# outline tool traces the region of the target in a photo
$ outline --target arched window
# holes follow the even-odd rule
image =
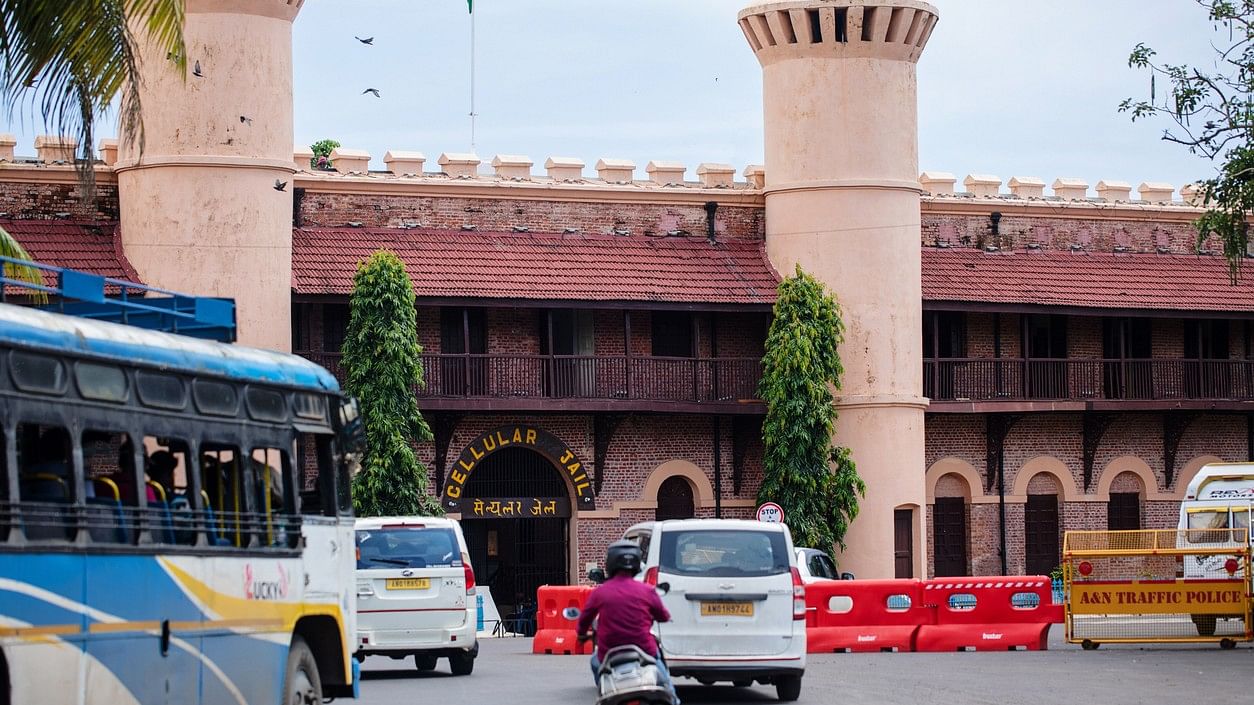
[[[680,476],[672,476],[663,481],[658,490],[656,516],[656,520],[693,518],[695,516],[693,492],[691,485],[685,478]]]

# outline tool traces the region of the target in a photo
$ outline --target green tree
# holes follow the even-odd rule
[[[329,158],[332,151],[342,145],[338,141],[330,139],[324,139],[311,144],[310,148],[314,155],[310,161],[311,168],[320,169],[329,169],[333,166]]]
[[[1213,164],[1214,175],[1200,182],[1202,203],[1206,210],[1195,223],[1199,249],[1212,234],[1221,242],[1234,284],[1249,241],[1248,215],[1254,208],[1254,110],[1254,0],[1195,0],[1206,11],[1220,43],[1211,43],[1216,53],[1214,67],[1202,68],[1181,64],[1155,62],[1156,51],[1142,43],[1137,45],[1129,57],[1129,66],[1146,70],[1150,76],[1149,100],[1124,99],[1118,110],[1130,113],[1133,120],[1156,117],[1171,119],[1175,126],[1164,131],[1163,140],[1179,144]],[[1162,78],[1169,84],[1160,96],[1156,83]]]
[[[76,163],[84,194],[90,199],[94,190],[93,155],[96,123],[120,94],[119,119],[122,132],[137,136],[141,150],[143,129],[137,75],[138,41],[132,30],[138,28],[169,57],[172,68],[185,74],[186,62],[183,35],[185,0],[81,0],[54,2],[43,0],[0,0],[0,103],[9,117],[23,108],[38,109],[45,123],[58,133],[77,136],[82,156]],[[6,232],[0,229],[0,254],[18,259],[31,259],[24,249]],[[6,263],[5,275],[36,283],[43,282],[37,269]]]
[[[186,54],[183,36],[185,0],[80,0],[52,2],[45,0],[0,0],[0,100],[9,114],[24,106],[39,110],[45,123],[60,133],[77,136],[82,156],[76,161],[82,181],[90,193],[96,124],[119,95],[119,126],[123,134],[135,135],[142,150],[143,130],[138,74],[140,40],[146,39],[169,58],[168,65],[185,76]],[[135,37],[136,28],[147,37]]]
[[[6,231],[0,227],[0,256],[8,257],[16,260],[32,261],[31,257],[19,242]],[[43,284],[43,280],[38,269],[13,263],[5,262],[2,270],[5,277],[16,279],[35,284]],[[40,293],[34,296],[36,300],[42,302],[47,300],[46,295]]]
[[[758,393],[768,407],[763,424],[764,458],[764,479],[758,494],[759,502],[773,501],[781,505],[796,545],[830,550],[835,545],[845,548],[844,535],[858,512],[859,498],[866,493],[848,449],[830,445],[835,416],[833,389],[839,389],[843,369],[837,348],[844,335],[839,306],[821,283],[797,266],[794,275],[780,283],[772,321],[765,344],[764,370]]]
[[[358,267],[350,300],[350,318],[342,351],[347,391],[358,399],[365,428],[365,451],[361,469],[353,481],[354,509],[359,516],[442,514],[438,501],[428,492],[427,468],[416,457],[415,443],[432,439],[431,431],[417,408],[414,386],[422,382],[421,347],[417,341],[415,291],[400,259],[393,253],[380,249]]]

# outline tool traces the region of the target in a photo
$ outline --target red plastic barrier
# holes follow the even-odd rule
[[[872,580],[828,581],[806,585],[807,617],[807,652],[814,653],[847,652],[913,651],[917,632],[922,620],[930,620],[931,612],[920,608],[922,591],[918,580]]]
[[[536,626],[538,631],[556,629],[574,631],[575,623],[565,618],[562,613],[567,607],[575,607],[581,609],[593,588],[588,586],[560,586],[547,585],[537,588],[537,599]]]
[[[594,588],[585,586],[545,586],[537,589],[536,633],[533,642],[533,654],[591,654],[591,644],[578,644],[575,623],[565,618],[562,613],[567,607],[576,607],[582,610],[588,595]]]
[[[939,652],[972,649],[978,651],[1001,651],[1017,649],[1046,650],[1050,625],[1055,619],[1057,611],[1051,603],[1052,596],[1050,579],[1043,576],[991,576],[985,577],[939,578],[922,582],[922,603],[934,612],[934,621],[919,628],[915,643],[918,651]]]
[[[586,655],[591,654],[592,642],[578,643],[576,631],[572,628],[568,630],[546,629],[548,630],[538,630],[533,640],[533,654],[550,654],[563,655],[582,654]]]

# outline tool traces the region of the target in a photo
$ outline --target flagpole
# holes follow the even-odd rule
[[[470,63],[470,136],[471,152],[476,154],[475,125],[475,49],[475,23],[473,11],[473,0],[469,0],[468,7],[471,18]]]

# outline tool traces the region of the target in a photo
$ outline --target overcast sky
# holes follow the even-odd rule
[[[700,162],[728,162],[738,168],[762,161],[761,71],[734,19],[748,0],[475,0],[476,150],[486,164],[497,153],[530,155],[539,174],[547,155],[582,157],[590,175],[598,157],[632,158],[642,179],[648,160],[675,160],[688,164],[690,180]],[[1166,122],[1134,123],[1115,110],[1120,98],[1147,96],[1149,77],[1126,66],[1127,54],[1141,40],[1172,61],[1211,61],[1212,28],[1193,0],[938,0],[941,19],[919,64],[920,168],[955,173],[990,173],[1006,179],[1018,175],[1085,177],[1092,186],[1100,179],[1181,183],[1208,175],[1212,166],[1159,139]],[[327,137],[370,152],[378,169],[388,149],[424,151],[430,170],[441,152],[470,151],[470,18],[465,0],[307,0],[295,24],[295,141],[301,145]],[[34,132],[19,123],[19,154],[31,154]],[[353,36],[374,37],[374,46],[360,45]],[[378,88],[381,98],[360,94],[365,88]]]

